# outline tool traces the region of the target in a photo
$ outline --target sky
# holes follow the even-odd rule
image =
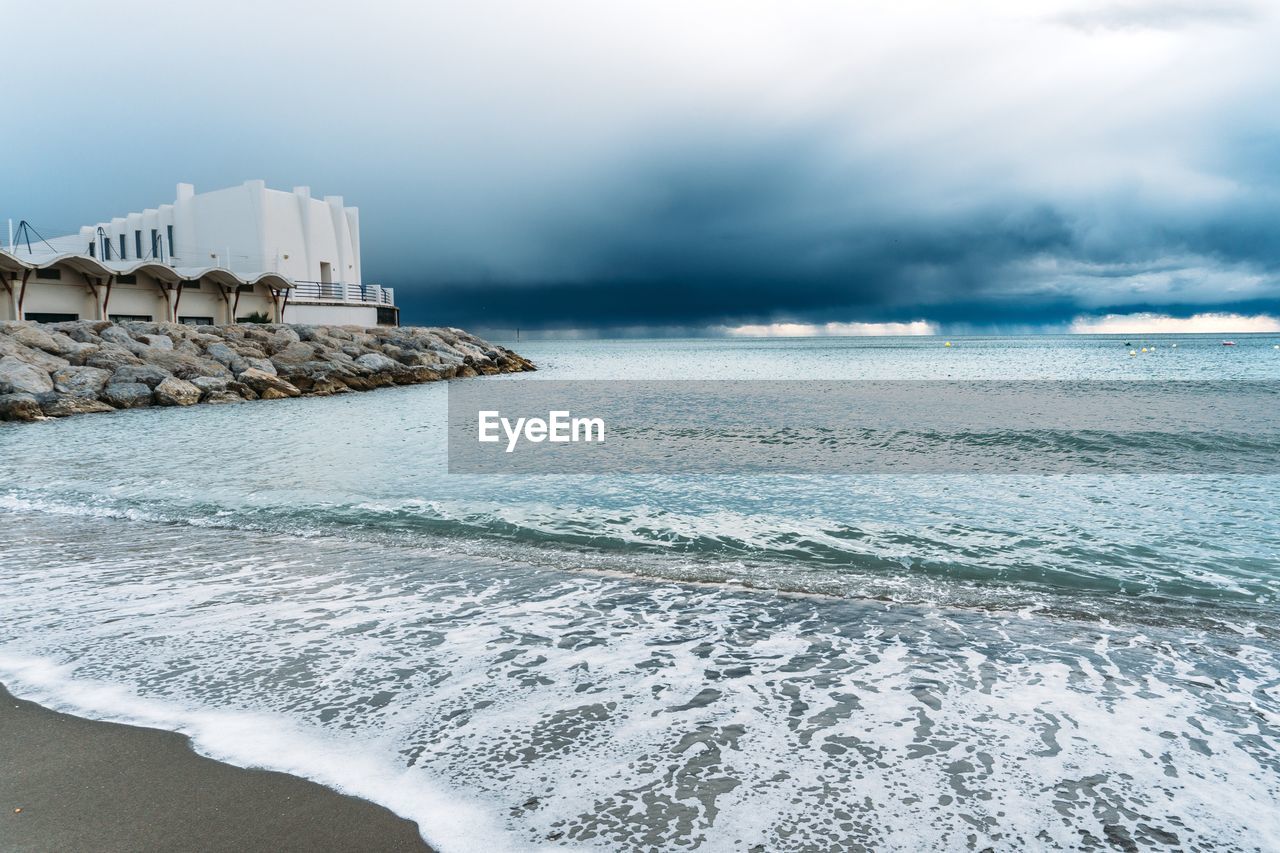
[[[208,190],[261,178],[277,189],[306,185],[360,207],[364,280],[395,287],[403,321],[550,334],[771,334],[1079,330],[1150,321],[1267,327],[1280,313],[1280,10],[1275,2],[782,2],[470,1],[342,4],[283,2],[152,3],[0,0],[6,31],[8,131],[0,142],[0,216],[27,220],[45,235],[170,201],[180,180]]]

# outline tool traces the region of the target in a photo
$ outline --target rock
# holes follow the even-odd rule
[[[176,351],[158,351],[148,354],[147,363],[161,368],[182,379],[189,380],[201,376],[215,376],[230,379],[234,374],[220,363],[194,355]]]
[[[283,326],[277,328],[270,337],[269,341],[267,342],[268,350],[274,354],[301,340],[299,333],[293,329],[287,326]]]
[[[122,383],[126,384],[139,383],[146,385],[151,391],[163,381],[172,375],[169,371],[154,365],[144,364],[133,366],[127,365],[116,370],[112,376],[111,383]]]
[[[68,353],[67,358],[70,363],[77,366],[84,366],[90,358],[100,351],[101,346],[97,344],[81,344],[77,343],[77,348],[75,351]]]
[[[395,371],[401,366],[383,353],[368,353],[355,358],[355,363],[367,369],[378,372],[390,372]]]
[[[61,394],[89,398],[96,398],[111,378],[111,371],[90,366],[69,366],[55,371],[52,376],[55,390]]]
[[[89,356],[85,361],[86,366],[96,367],[114,372],[122,367],[132,365],[142,365],[142,360],[121,345],[109,342],[102,345],[97,352]]]
[[[316,358],[316,348],[308,343],[293,342],[275,352],[270,361],[277,367],[277,372],[284,372],[280,369],[288,365],[310,361]]]
[[[410,379],[403,384],[415,384],[435,381],[452,377],[454,369],[435,365],[421,365],[407,368],[405,375]]]
[[[146,344],[134,339],[124,327],[116,325],[102,330],[99,334],[103,340],[117,345],[136,355],[144,355],[149,349]]]
[[[127,348],[132,344],[136,343],[130,334],[123,328],[119,326],[111,326],[99,332],[99,336],[104,340],[121,345]]]
[[[59,348],[53,336],[48,332],[36,326],[28,326],[15,329],[10,333],[10,337],[26,346],[39,349],[54,355],[60,355]]]
[[[58,394],[47,400],[41,401],[40,405],[44,415],[51,417],[62,417],[79,414],[101,413],[114,411],[113,407],[99,400],[76,395]]]
[[[42,419],[44,415],[40,404],[34,395],[27,393],[9,393],[0,395],[0,421],[33,421]]]
[[[175,377],[169,377],[160,382],[155,388],[153,394],[153,400],[157,405],[168,406],[187,406],[196,404],[200,401],[202,394],[201,389],[192,383]]]
[[[252,367],[242,372],[237,378],[242,383],[246,385],[254,391],[263,399],[274,399],[282,397],[298,397],[301,393],[297,387],[272,373]]]
[[[241,358],[231,347],[223,342],[207,344],[206,353],[211,358],[229,368],[233,362]]]
[[[171,350],[175,347],[173,341],[169,336],[162,334],[151,334],[149,335],[140,335],[139,340],[144,343],[153,348],[163,350]]]
[[[277,370],[275,366],[269,359],[261,358],[248,357],[243,360],[249,369],[255,369],[273,375],[277,375]]]
[[[75,341],[83,343],[90,343],[94,344],[98,343],[100,339],[89,326],[77,323],[71,328],[67,330],[66,334]]]
[[[279,389],[272,387],[264,389],[260,394],[260,399],[265,400],[278,399],[282,399],[294,396],[298,396],[297,394],[291,395]]]
[[[289,369],[281,375],[306,395],[325,396],[347,392],[352,389],[343,381],[353,374],[343,366],[321,361],[312,361],[297,365],[285,365]]]
[[[48,371],[28,363],[12,355],[0,356],[0,394],[21,393],[36,394],[50,392],[54,386]]]
[[[116,408],[124,409],[149,406],[152,400],[152,389],[145,384],[138,382],[113,382],[106,386],[100,396],[101,399]]]
[[[203,392],[209,393],[225,391],[230,381],[229,379],[220,377],[202,376],[190,380],[191,384],[198,388]]]
[[[6,335],[0,334],[0,356],[13,356],[26,363],[50,372],[64,366],[68,365],[69,361],[36,348],[29,347],[13,339]]]
[[[215,391],[204,396],[201,402],[208,404],[237,403],[245,402],[246,398],[229,391]]]

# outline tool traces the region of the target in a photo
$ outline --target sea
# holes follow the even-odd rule
[[[75,714],[184,732],[198,752],[239,765],[291,772],[379,803],[416,822],[440,851],[600,850],[604,851],[1280,850],[1280,478],[1275,473],[866,473],[467,475],[447,473],[445,382],[324,398],[114,413],[0,428],[0,679],[17,695]],[[1004,379],[1176,381],[1280,380],[1280,336],[1158,336],[913,337],[512,342],[540,371],[461,382],[537,382],[552,379]]]

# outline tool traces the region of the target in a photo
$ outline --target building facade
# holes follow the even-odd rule
[[[78,234],[46,239],[21,231],[0,254],[0,320],[132,319],[215,324],[235,322],[256,315],[280,322],[374,325],[399,323],[392,290],[362,281],[358,209],[344,206],[341,196],[313,199],[307,186],[288,192],[268,189],[262,181],[249,181],[239,186],[198,194],[191,184],[178,184],[175,202],[82,227]]]

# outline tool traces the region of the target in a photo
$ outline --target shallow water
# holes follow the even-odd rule
[[[7,533],[1,577],[0,676],[19,693],[80,713],[183,729],[214,756],[297,772],[375,799],[420,822],[428,838],[446,850],[552,847],[733,850],[1110,848],[1265,849],[1280,847],[1280,483],[1275,476],[984,476],[495,478],[444,476],[443,385],[258,405],[136,412],[0,429],[0,520]],[[520,347],[543,371],[483,382],[578,378],[909,378],[1280,379],[1280,340],[1254,335],[1226,349],[1213,337],[1155,338],[1156,352],[1132,359],[1118,338],[965,339],[945,351],[936,339],[538,343]]]

